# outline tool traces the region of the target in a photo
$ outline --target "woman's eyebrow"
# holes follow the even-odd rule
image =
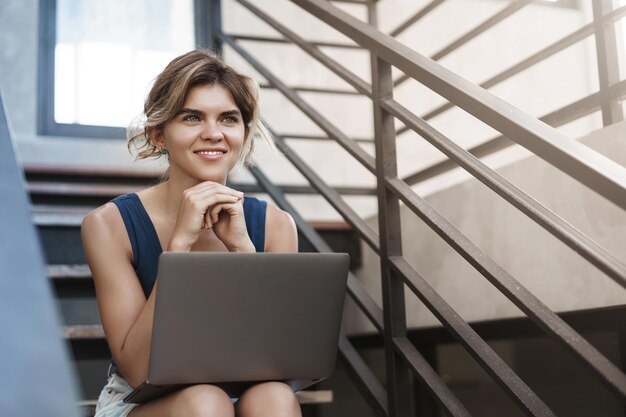
[[[237,109],[231,109],[233,110],[228,110],[221,113],[222,116],[229,116],[236,115],[241,116],[241,112]]]
[[[191,114],[200,115],[204,115],[204,112],[201,111],[196,109],[186,108],[182,108],[177,114],[177,116],[183,114],[187,113]]]

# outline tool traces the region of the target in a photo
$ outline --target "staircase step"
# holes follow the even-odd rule
[[[88,265],[84,264],[70,265],[59,264],[57,265],[47,265],[46,270],[47,275],[49,279],[53,280],[66,279],[92,279],[91,272]]]
[[[63,330],[62,333],[64,338],[70,340],[96,339],[100,339],[105,340],[104,332],[101,325],[72,325],[70,326],[63,326]]]
[[[47,205],[34,205],[31,209],[31,217],[35,226],[64,226],[79,227],[81,224],[84,217],[96,207],[69,206],[55,205],[57,206]]]
[[[138,191],[146,187],[139,185],[130,185],[122,184],[118,185],[112,184],[95,184],[91,183],[87,184],[60,182],[48,182],[30,181],[27,186],[29,193],[34,194],[50,195],[71,196],[80,196],[114,197],[120,195]]]

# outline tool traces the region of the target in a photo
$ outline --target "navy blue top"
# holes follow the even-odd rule
[[[123,219],[131,244],[133,256],[133,266],[139,279],[146,298],[148,298],[156,280],[158,265],[158,258],[163,251],[154,226],[149,216],[137,194],[130,193],[111,200],[118,208]],[[251,197],[244,197],[243,207],[246,226],[249,236],[257,252],[264,252],[265,242],[265,225],[267,202]]]

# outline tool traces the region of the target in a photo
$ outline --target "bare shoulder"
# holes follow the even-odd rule
[[[109,202],[93,210],[87,214],[83,220],[82,226],[93,227],[97,227],[102,224],[106,222],[116,221],[119,217],[120,219],[119,211],[113,202]]]
[[[297,229],[294,221],[291,215],[273,204],[268,202],[266,216],[266,237],[265,250],[268,252],[297,252],[298,248]]]
[[[91,211],[85,216],[81,225],[81,236],[85,250],[92,246],[97,246],[104,250],[106,246],[116,247],[123,250],[130,255],[130,245],[121,215],[117,207],[114,203],[109,202]]]

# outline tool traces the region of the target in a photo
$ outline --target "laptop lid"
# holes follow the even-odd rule
[[[313,380],[328,377],[334,370],[348,273],[349,259],[348,254],[326,253],[257,253],[167,252],[160,255],[148,382],[157,385],[206,383],[226,383],[236,381],[293,380]]]

